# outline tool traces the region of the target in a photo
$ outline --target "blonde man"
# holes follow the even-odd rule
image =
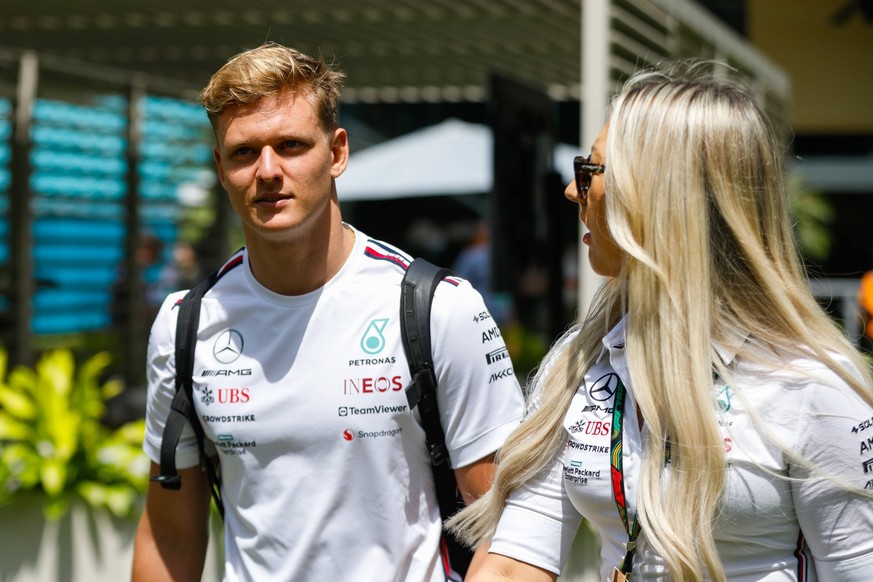
[[[609,278],[587,318],[554,346],[535,382],[533,411],[501,450],[495,487],[452,524],[489,552],[470,580],[555,581],[583,515],[601,534],[601,580],[868,581],[873,571],[873,395],[868,367],[811,296],[793,241],[781,166],[782,148],[750,94],[734,84],[701,76],[694,67],[683,74],[641,73],[626,83],[588,158],[576,158],[576,181],[564,191],[590,232],[583,238],[593,270]]]
[[[201,95],[215,131],[214,156],[220,181],[242,223],[246,247],[227,261],[218,281],[203,298],[194,368],[194,406],[222,475],[225,518],[225,580],[366,581],[446,581],[452,574],[440,551],[441,526],[429,460],[418,415],[409,410],[404,390],[411,380],[400,337],[399,314],[400,281],[411,259],[400,250],[366,236],[341,220],[336,181],[346,167],[349,151],[346,131],[338,126],[337,107],[342,75],[317,59],[271,43],[235,56],[214,75]],[[492,326],[480,295],[465,281],[448,277],[436,287],[431,323],[441,419],[459,488],[468,500],[480,496],[491,482],[494,453],[521,419],[520,387],[511,372],[500,376],[489,364],[488,354],[504,347],[498,332],[482,339]],[[152,483],[135,541],[133,580],[200,580],[206,547],[209,491],[190,430],[176,451],[183,487],[176,492]],[[174,338],[179,292],[168,297],[152,329],[148,362],[149,394],[145,448],[157,472],[162,432],[174,391]]]

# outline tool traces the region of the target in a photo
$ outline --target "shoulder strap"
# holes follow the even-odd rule
[[[224,513],[220,490],[221,486],[220,477],[214,465],[205,452],[205,436],[193,405],[193,371],[201,302],[202,298],[227,271],[241,263],[241,260],[234,260],[212,274],[189,291],[179,303],[175,342],[175,393],[162,436],[159,474],[150,479],[167,489],[177,490],[181,488],[181,478],[178,473],[175,461],[176,449],[185,425],[190,424],[193,429],[199,450],[201,463],[207,473],[212,496],[223,519]]]
[[[412,380],[406,391],[410,409],[417,406],[425,433],[426,445],[430,455],[437,499],[441,517],[445,521],[463,507],[464,503],[459,494],[456,479],[450,462],[440,418],[437,400],[437,383],[431,349],[430,321],[433,296],[439,282],[451,273],[420,258],[412,262],[405,275],[401,287],[401,334],[403,346],[409,363]],[[472,559],[472,551],[461,542],[450,532],[444,532],[442,554],[447,580],[462,580]]]
[[[431,306],[436,287],[443,278],[451,274],[447,269],[441,268],[419,258],[412,262],[405,275],[401,287],[401,337],[410,368],[412,380],[405,393],[411,410],[418,406],[434,471],[443,470],[451,473],[451,469],[436,396],[437,384],[431,350],[430,321]],[[457,510],[453,473],[451,474],[452,491],[446,491],[444,495],[437,491],[442,515],[446,518]]]

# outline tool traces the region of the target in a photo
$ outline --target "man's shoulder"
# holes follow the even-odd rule
[[[367,273],[378,274],[394,274],[401,281],[410,266],[416,258],[409,253],[394,244],[368,236],[360,231],[356,231],[357,235],[363,239],[362,251],[364,258],[364,264],[372,269],[367,269]],[[453,274],[444,278],[440,283],[446,283],[450,287],[458,287],[466,280]],[[448,267],[448,266],[436,264],[437,267]],[[439,285],[440,289],[446,285]]]
[[[376,274],[393,274],[401,278],[413,260],[412,256],[395,245],[367,236],[359,232],[359,236],[363,236],[362,254],[367,273]]]

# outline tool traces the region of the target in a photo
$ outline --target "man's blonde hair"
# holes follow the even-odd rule
[[[287,90],[297,90],[307,97],[316,109],[321,124],[326,131],[334,131],[338,126],[338,114],[339,100],[344,74],[331,68],[321,57],[312,57],[293,49],[271,42],[238,54],[232,58],[214,74],[199,96],[213,124],[223,111],[229,107],[253,103],[265,97],[275,96]]]

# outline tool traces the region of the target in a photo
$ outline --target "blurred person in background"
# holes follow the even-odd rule
[[[165,296],[162,292],[161,284],[150,270],[157,269],[162,259],[164,250],[164,243],[157,235],[146,233],[140,237],[134,259],[139,272],[135,275],[141,278],[136,287],[140,291],[139,298],[143,306],[143,323],[150,324],[156,316]],[[126,264],[122,263],[119,267],[112,289],[111,318],[114,326],[121,328],[130,315],[131,299],[129,295],[129,274]]]
[[[163,292],[162,300],[171,292],[194,287],[203,277],[202,271],[195,248],[189,242],[179,241],[173,246],[172,260],[161,269],[158,282]]]
[[[498,325],[503,326],[508,323],[511,315],[511,299],[505,294],[498,294],[494,292],[492,282],[492,259],[490,230],[484,220],[478,224],[474,233],[467,244],[457,256],[452,266],[452,271],[459,276],[469,281],[482,295],[486,305]]]

